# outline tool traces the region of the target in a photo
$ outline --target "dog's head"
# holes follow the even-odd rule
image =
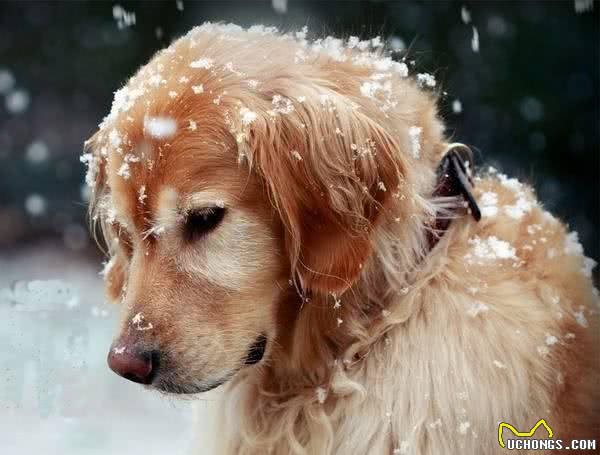
[[[302,39],[283,38],[262,29],[251,31],[208,25],[198,28],[157,55],[115,97],[112,110],[90,142],[83,158],[89,166],[87,179],[93,190],[92,217],[100,223],[111,257],[104,272],[109,296],[123,304],[122,325],[109,354],[109,365],[121,375],[167,392],[193,393],[208,390],[264,359],[293,332],[297,295],[340,295],[356,282],[371,253],[373,232],[392,204],[408,214],[419,189],[431,174],[432,151],[440,134],[433,101],[400,75],[392,62],[366,45],[362,52],[341,47],[326,52],[312,48]],[[375,65],[386,66],[389,74],[370,80]],[[411,109],[397,110],[396,89]],[[409,126],[418,124],[417,145]],[[365,94],[365,81],[375,85]],[[336,315],[332,311],[329,318],[335,327]]]

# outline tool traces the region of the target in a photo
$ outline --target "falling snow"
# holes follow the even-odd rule
[[[48,160],[49,155],[49,151],[47,145],[43,141],[37,140],[28,145],[26,152],[26,158],[28,162],[34,165],[38,165]]]
[[[469,24],[471,21],[471,15],[470,11],[465,7],[467,6],[462,6],[461,9],[461,18],[464,24]]]
[[[460,100],[457,99],[452,102],[452,111],[457,114],[461,113],[463,109],[462,106],[462,104]]]
[[[123,29],[132,26],[136,24],[136,14],[133,12],[129,12],[124,9],[121,5],[118,4],[113,6],[113,11],[112,9],[113,17],[117,23],[118,29]]]
[[[38,194],[34,194],[28,195],[25,201],[25,208],[28,213],[33,216],[38,216],[43,215],[46,211],[47,204],[45,198]]]
[[[473,52],[478,53],[479,51],[479,33],[477,28],[473,27],[472,29],[473,33],[471,43],[471,47],[473,51]]]
[[[11,92],[6,95],[5,100],[5,106],[8,111],[13,114],[20,114],[27,110],[30,103],[30,96],[25,90],[19,89]]]

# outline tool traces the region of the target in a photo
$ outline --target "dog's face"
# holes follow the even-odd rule
[[[131,172],[126,180],[118,173],[125,161],[117,154],[110,157],[107,170],[113,219],[110,227],[118,240],[117,255],[122,262],[108,271],[109,293],[123,300],[123,322],[109,354],[109,364],[119,374],[168,392],[196,393],[209,389],[224,382],[246,365],[259,362],[274,337],[274,308],[283,284],[287,284],[278,223],[259,183],[235,163],[234,155],[220,152],[224,144],[215,144],[199,135],[185,135],[172,143],[170,152],[161,154],[158,143],[143,142],[135,146],[149,159],[155,158],[152,172]],[[186,144],[195,146],[186,151]]]
[[[210,25],[198,28],[155,57],[115,97],[112,110],[90,142],[91,151],[82,158],[89,166],[87,180],[93,189],[92,214],[100,222],[112,256],[105,273],[109,296],[122,303],[122,323],[109,354],[110,367],[121,375],[164,391],[192,393],[208,390],[269,356],[276,346],[302,353],[319,346],[295,346],[290,337],[302,338],[319,331],[330,331],[333,337],[343,312],[323,311],[309,324],[306,315],[302,329],[295,322],[299,290],[325,303],[331,294],[338,296],[355,283],[371,253],[372,232],[388,206],[394,204],[394,220],[408,220],[418,201],[412,196],[430,178],[432,154],[441,132],[432,103],[395,73],[382,74],[412,108],[395,117],[388,110],[397,100],[362,95],[361,84],[373,70],[390,66],[391,61],[367,50],[348,49],[346,59],[326,57],[296,65],[294,56],[304,52],[305,43],[258,31],[231,30]],[[398,150],[413,145],[408,126],[416,123],[433,125],[424,131],[419,154],[398,154]],[[257,50],[278,50],[267,58],[255,58]]]

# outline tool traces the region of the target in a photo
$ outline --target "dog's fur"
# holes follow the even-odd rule
[[[228,379],[219,438],[226,454],[488,454],[502,452],[497,441],[498,422],[508,422],[525,431],[543,417],[555,430],[555,438],[591,438],[599,436],[597,297],[590,278],[591,260],[585,258],[574,234],[540,206],[530,188],[491,170],[475,178],[475,194],[485,215],[478,224],[470,216],[457,216],[431,252],[427,240],[433,216],[451,216],[461,201],[431,197],[436,181],[435,170],[447,145],[434,96],[405,75],[406,66],[392,61],[378,43],[329,39],[307,42],[304,32],[284,36],[271,29],[204,24],[159,53],[117,94],[111,112],[87,146],[88,181],[93,188],[92,216],[102,224],[112,258],[105,269],[109,296],[124,303],[122,331],[131,343],[162,352],[160,370],[151,387],[168,392],[198,392]],[[227,207],[225,218],[215,230],[191,243],[182,238],[182,224],[190,210],[215,204]],[[246,351],[260,333],[268,336],[266,355],[258,365],[243,366]],[[171,137],[155,137],[150,117],[169,117],[178,128]]]

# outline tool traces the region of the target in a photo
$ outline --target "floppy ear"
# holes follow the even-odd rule
[[[106,158],[104,153],[99,149],[98,144],[101,140],[100,133],[97,133],[85,143],[85,152],[80,160],[87,166],[86,182],[90,189],[90,199],[88,211],[91,232],[101,250],[103,250],[109,258],[101,272],[106,284],[106,291],[110,300],[114,302],[120,301],[126,281],[128,257],[131,253],[129,241],[123,238],[123,234],[120,230],[120,226],[107,214],[107,201],[110,197],[106,180]]]
[[[244,126],[243,117],[249,113],[248,108],[238,106],[242,119],[237,135],[240,153],[261,176],[286,229],[286,245],[291,259],[292,267],[304,289],[324,293],[342,293],[356,281],[371,252],[371,234],[392,196],[399,186],[402,165],[395,141],[356,104],[338,93],[324,88],[311,86],[300,87],[300,92],[286,97],[276,94],[267,94],[268,104],[251,100],[253,108],[262,107],[247,118]]]
[[[126,282],[127,260],[121,250],[118,250],[110,259],[106,264],[102,274],[104,277],[107,295],[112,302],[119,302],[123,294],[123,289]]]

